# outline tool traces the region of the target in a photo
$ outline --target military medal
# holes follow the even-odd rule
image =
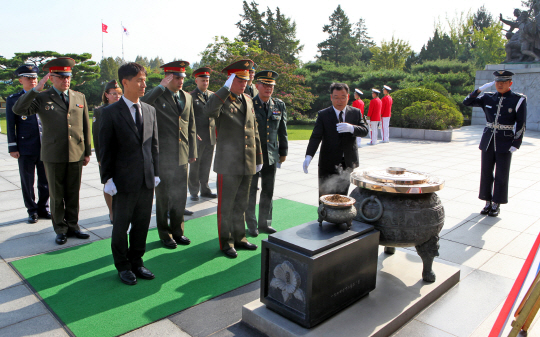
[[[50,109],[53,110],[54,108],[54,106],[51,106]]]
[[[508,111],[510,113],[512,113],[513,109],[511,108],[509,108]]]
[[[77,107],[81,108],[85,107],[84,106],[80,104],[76,104]]]
[[[26,120],[27,118],[27,116],[22,116],[21,118],[22,120]]]
[[[162,108],[166,108],[166,104],[164,102],[162,106],[164,107]]]
[[[45,110],[49,110],[51,108],[49,106],[45,106]]]

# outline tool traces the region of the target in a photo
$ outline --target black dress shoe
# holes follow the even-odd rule
[[[259,227],[259,231],[263,233],[272,234],[277,232],[273,227],[269,226],[265,227]]]
[[[241,243],[237,245],[239,246],[249,250],[255,250],[259,247],[258,246],[249,242],[241,242]]]
[[[34,214],[29,215],[27,222],[31,224],[39,222],[38,221],[38,214],[36,213],[32,213]]]
[[[130,270],[123,270],[125,271],[120,271],[118,274],[122,282],[128,285],[133,285],[137,284],[137,280],[135,274]]]
[[[500,211],[500,206],[498,205],[495,209],[491,208],[490,209],[488,215],[489,216],[493,217],[497,217],[499,215]]]
[[[173,237],[177,244],[185,245],[189,245],[191,243],[190,239],[189,239],[185,236],[177,236],[173,235]]]
[[[91,236],[89,234],[83,233],[79,230],[74,230],[76,231],[68,231],[67,236],[70,237],[75,237],[81,239],[87,239]]]
[[[253,237],[257,237],[259,235],[259,231],[256,229],[248,229],[248,233]]]
[[[63,233],[59,234],[57,234],[55,241],[57,244],[62,245],[66,243],[67,241],[67,235]]]
[[[161,240],[162,243],[166,248],[175,249],[177,248],[177,244],[175,240],[171,238],[167,239],[169,240]]]
[[[209,193],[208,194],[204,193],[206,194],[201,194],[201,197],[212,198],[217,198],[217,194]]]
[[[233,258],[237,258],[238,255],[236,250],[233,248],[231,247],[226,250],[222,250],[223,253],[227,256]]]
[[[194,212],[187,210],[189,209],[184,209],[184,215],[186,215],[190,216],[194,214]]]
[[[51,213],[47,211],[43,212],[38,212],[38,214],[37,214],[39,218],[46,219],[52,219]]]
[[[190,197],[191,200],[194,201],[198,201],[199,199],[198,195],[193,195],[193,193]]]
[[[481,212],[480,213],[484,215],[488,214],[491,208],[491,203],[487,205],[481,210]]]
[[[140,267],[136,268],[135,268],[132,270],[134,274],[138,277],[143,279],[150,280],[155,278],[155,276],[153,273],[143,266]]]

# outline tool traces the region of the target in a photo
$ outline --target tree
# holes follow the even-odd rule
[[[500,64],[505,58],[506,53],[505,50],[505,39],[502,34],[502,23],[495,22],[491,24],[492,25],[481,30],[477,30],[475,29],[471,35],[471,40],[474,47],[470,50],[476,64],[482,67],[488,64]]]
[[[440,34],[438,29],[436,27],[433,37],[428,40],[427,44],[423,46],[419,54],[419,58],[420,62],[429,60],[444,59],[452,59],[456,58],[456,49],[450,37],[446,33]]]
[[[492,16],[490,12],[487,11],[484,5],[482,5],[473,16],[473,26],[476,31],[480,31],[484,29],[485,28],[490,27],[494,21]]]
[[[353,36],[352,27],[348,17],[339,4],[337,8],[329,18],[331,24],[323,26],[323,31],[329,34],[328,39],[318,44],[320,54],[319,59],[332,61],[335,65],[352,63],[357,59],[356,50],[357,52],[355,37]]]
[[[402,70],[405,65],[405,61],[412,51],[410,45],[406,42],[400,39],[395,39],[393,35],[391,42],[382,41],[380,47],[372,47],[371,49],[373,56],[370,62],[375,70],[384,69],[397,69]]]
[[[118,68],[123,64],[118,62],[118,60],[122,61],[118,57],[115,59],[111,57],[107,57],[109,58],[102,59],[100,63],[100,81],[103,82],[107,82],[118,78]]]
[[[369,48],[376,46],[372,38],[373,37],[368,36],[367,27],[363,18],[360,18],[358,22],[354,25],[353,34],[355,38],[358,50],[360,56],[359,59],[363,62],[369,63],[373,55]]]

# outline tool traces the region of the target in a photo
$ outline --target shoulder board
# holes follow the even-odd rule
[[[244,97],[250,100],[252,100],[251,96],[247,94],[244,94]]]
[[[277,98],[272,98],[274,102],[284,103],[281,99]]]
[[[192,95],[194,95],[196,93],[196,89],[195,89],[189,93]]]
[[[515,94],[521,97],[523,97],[527,98],[527,96],[525,94],[521,93],[514,92]]]
[[[8,99],[11,98],[15,97],[16,94],[12,94],[7,97]]]

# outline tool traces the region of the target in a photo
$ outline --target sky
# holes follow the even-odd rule
[[[32,0],[23,2],[0,0],[3,15],[0,21],[0,55],[10,58],[17,52],[52,50],[61,53],[92,53],[92,60],[99,61],[102,57],[102,35],[104,57],[122,56],[122,37],[125,60],[134,61],[137,55],[153,58],[159,56],[166,62],[181,58],[192,63],[200,60],[200,54],[216,36],[224,36],[232,39],[240,33],[236,25],[243,11],[241,0],[215,1],[116,0],[68,1],[50,0],[46,2]],[[408,42],[417,53],[433,34],[435,23],[458,17],[461,13],[474,12],[483,5],[496,19],[501,12],[505,18],[511,17],[514,8],[522,8],[521,0],[454,0],[450,1],[416,0],[391,0],[376,2],[344,0],[340,2],[324,1],[258,0],[259,10],[264,12],[268,6],[274,11],[278,6],[284,15],[292,18],[297,23],[297,37],[304,46],[300,59],[304,62],[314,61],[317,54],[317,45],[329,36],[321,30],[324,24],[328,24],[330,16],[340,3],[352,23],[364,18],[368,32],[378,46],[382,40],[391,40],[392,36]],[[101,21],[108,26],[108,34],[101,32]],[[122,36],[122,25],[127,28],[130,36]]]

